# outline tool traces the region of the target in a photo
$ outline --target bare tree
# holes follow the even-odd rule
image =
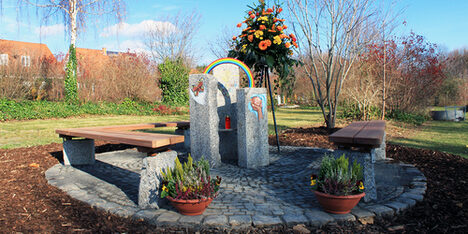
[[[304,63],[306,73],[312,84],[316,100],[322,111],[327,128],[335,128],[336,112],[343,82],[348,76],[350,70],[366,42],[377,34],[372,30],[377,27],[368,27],[376,22],[374,18],[377,14],[376,10],[373,6],[371,1],[367,0],[288,0],[287,3],[298,39],[300,51],[300,55]]]
[[[145,43],[155,61],[163,61],[166,59],[174,60],[182,58],[185,61],[189,60],[193,57],[192,44],[194,35],[199,26],[201,15],[194,11],[189,14],[180,13],[174,16],[168,16],[159,21],[164,22],[164,23],[151,27],[145,35]]]
[[[383,17],[379,21],[381,22],[381,26],[380,31],[382,32],[382,36],[381,40],[383,45],[383,49],[382,74],[381,78],[382,82],[382,98],[381,109],[382,111],[381,116],[382,121],[385,119],[386,109],[387,91],[387,87],[389,87],[392,80],[387,78],[387,62],[392,63],[394,61],[388,61],[387,52],[388,37],[392,34],[393,30],[397,27],[397,19],[403,11],[403,9],[397,9],[396,6],[399,1],[398,0],[394,0],[387,6],[384,5],[384,1],[379,8],[384,10],[379,14]]]
[[[125,5],[123,0],[63,0],[59,1],[55,0],[37,0],[33,1],[25,0],[18,0],[19,7],[30,6],[36,7],[37,10],[41,9],[43,12],[43,20],[47,21],[52,17],[61,15],[63,17],[63,21],[69,32],[70,40],[70,44],[75,47],[78,33],[80,29],[84,30],[89,19],[94,17],[96,20],[105,15],[113,15],[118,21],[122,20],[125,13]]]
[[[225,26],[223,29],[214,40],[210,39],[207,43],[209,47],[209,49],[214,56],[218,58],[222,58],[227,56],[229,51],[233,49],[234,49],[233,39],[232,41],[233,36],[237,34],[237,30],[232,27]]]

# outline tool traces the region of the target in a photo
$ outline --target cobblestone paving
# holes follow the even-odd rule
[[[327,150],[302,147],[282,147],[281,155],[277,154],[273,146],[270,150],[270,166],[255,170],[241,168],[228,164],[224,164],[212,170],[212,176],[220,175],[223,179],[219,195],[201,216],[186,216],[178,214],[168,203],[158,210],[143,210],[138,208],[138,191],[143,154],[130,150],[104,153],[96,155],[96,164],[87,166],[65,166],[59,163],[46,171],[46,177],[51,185],[55,186],[66,192],[72,197],[87,203],[94,207],[125,217],[144,219],[153,224],[161,226],[168,225],[197,227],[198,226],[222,226],[236,228],[245,228],[251,226],[264,226],[282,224],[292,225],[302,223],[318,226],[324,225],[330,222],[351,221],[371,222],[375,216],[395,215],[421,201],[426,189],[426,179],[422,173],[411,165],[394,163],[390,161],[376,162],[375,169],[378,199],[370,203],[361,202],[349,215],[335,215],[322,212],[309,186],[310,173],[317,173],[320,163],[320,159]]]

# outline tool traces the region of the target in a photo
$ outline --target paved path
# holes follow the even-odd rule
[[[310,173],[317,173],[320,163],[320,159],[327,150],[302,147],[282,147],[281,155],[277,155],[274,146],[270,149],[271,165],[255,170],[241,168],[227,163],[211,171],[213,176],[220,175],[223,179],[219,196],[215,198],[203,215],[197,216],[185,216],[178,213],[168,204],[157,210],[142,210],[138,208],[138,190],[142,160],[145,155],[132,150],[96,154],[96,164],[89,166],[78,166],[74,167],[57,164],[45,172],[49,183],[65,191],[72,197],[99,208],[121,216],[142,219],[159,226],[171,226],[192,227],[209,226],[241,228],[282,224],[292,225],[302,223],[314,226],[320,226],[332,222],[359,220],[364,223],[372,222],[375,216],[394,215],[422,200],[426,189],[426,179],[422,173],[411,165],[382,161],[375,163],[375,169],[378,200],[371,203],[361,203],[348,215],[334,215],[322,212],[309,186]]]

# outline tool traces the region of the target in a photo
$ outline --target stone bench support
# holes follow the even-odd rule
[[[160,206],[166,202],[165,199],[161,199],[159,193],[162,180],[161,170],[170,167],[174,167],[177,156],[177,151],[169,151],[163,152],[151,157],[144,157],[143,162],[142,170],[140,176],[140,180],[138,198],[138,206],[142,209],[149,209],[147,208],[159,209]]]
[[[63,138],[63,153],[64,165],[85,165],[94,164],[95,160],[95,156],[94,139],[77,139]]]
[[[386,133],[384,133],[383,137],[382,142],[379,147],[375,149],[375,156],[376,160],[385,160],[386,158]]]
[[[365,189],[366,196],[363,198],[364,202],[368,202],[377,199],[377,194],[375,182],[375,178],[374,167],[376,151],[375,149],[369,149],[361,151],[353,150],[348,150],[340,149],[334,151],[335,157],[339,157],[343,154],[349,158],[349,162],[351,166],[354,159],[358,163],[363,167],[363,181]]]

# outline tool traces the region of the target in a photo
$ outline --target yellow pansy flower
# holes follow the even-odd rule
[[[311,179],[311,184],[309,185],[313,186],[316,185],[316,181],[314,178],[312,181]]]
[[[362,190],[364,189],[364,186],[362,180],[359,185],[359,189]]]
[[[166,192],[167,192],[170,190],[165,186],[163,184],[162,190]]]

